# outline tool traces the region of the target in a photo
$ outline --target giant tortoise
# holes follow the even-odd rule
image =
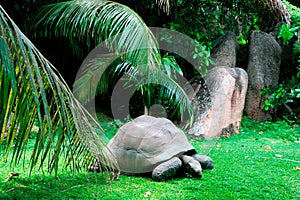
[[[143,115],[128,123],[122,126],[108,144],[108,148],[112,151],[118,163],[120,169],[122,173],[130,175],[139,175],[152,173],[152,178],[157,181],[164,181],[174,176],[179,171],[183,171],[195,177],[202,178],[202,169],[212,169],[213,167],[212,159],[206,156],[196,154],[196,150],[194,148],[188,141],[186,135],[169,120],[165,118],[159,118]],[[88,169],[94,171],[96,165],[94,165]]]

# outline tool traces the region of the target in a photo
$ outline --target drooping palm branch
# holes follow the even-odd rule
[[[42,166],[46,163],[50,172],[54,170],[57,174],[60,159],[64,154],[65,158],[65,163],[75,169],[82,167],[95,158],[102,162],[107,166],[118,170],[117,164],[111,156],[105,146],[103,131],[98,124],[75,98],[63,79],[51,64],[38,50],[20,30],[9,16],[6,14],[4,9],[0,5],[0,46],[1,50],[0,65],[0,144],[6,148],[0,152],[4,159],[10,159],[15,165],[19,162],[26,151],[27,144],[30,139],[30,135],[31,129],[36,120],[39,129],[33,139],[35,142],[30,159],[31,166],[30,171],[38,164]]]
[[[192,120],[192,111],[189,99],[181,87],[169,76],[164,76],[159,73],[167,71],[162,64],[162,59],[160,55],[158,43],[153,34],[140,17],[131,9],[119,3],[109,1],[75,0],[50,5],[43,8],[36,17],[34,30],[43,30],[38,33],[43,35],[52,34],[65,36],[71,41],[75,38],[89,41],[94,40],[96,44],[105,43],[107,47],[111,50],[110,53],[100,55],[94,59],[98,62],[92,61],[88,62],[80,68],[82,72],[74,85],[74,93],[79,100],[84,104],[91,100],[95,95],[99,80],[102,77],[105,70],[115,59],[119,58],[125,62],[129,63],[133,70],[138,72],[141,77],[151,77],[160,81],[164,77],[168,87],[167,94],[170,98],[176,95],[177,103],[182,105],[190,111]],[[138,84],[146,84],[145,81]],[[83,88],[91,88],[89,91]]]
[[[156,3],[160,9],[162,9],[168,16],[171,12],[173,6],[174,7],[176,3],[174,0],[156,0]]]
[[[48,5],[42,8],[35,17],[33,25],[33,29],[38,31],[39,34],[46,36],[53,33],[56,37],[62,35],[68,38],[71,43],[74,38],[87,42],[90,46],[92,39],[97,45],[106,40],[106,44],[117,56],[121,56],[127,60],[131,61],[133,65],[137,66],[145,64],[148,64],[146,72],[158,70],[157,69],[160,57],[157,41],[150,30],[139,16],[132,10],[126,6],[115,2],[99,0],[74,0]],[[142,67],[139,71],[144,71]]]

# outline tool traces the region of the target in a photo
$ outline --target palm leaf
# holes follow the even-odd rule
[[[34,21],[33,30],[39,30],[39,35],[46,36],[51,35],[53,32],[55,36],[65,36],[72,42],[74,38],[86,41],[89,46],[92,42],[92,40],[97,44],[99,44],[105,40],[107,47],[115,53],[117,57],[121,57],[125,60],[129,60],[134,66],[138,67],[142,65],[147,65],[147,68],[143,67],[140,67],[139,71],[144,74],[157,70],[160,57],[157,41],[150,30],[139,16],[132,10],[126,6],[118,3],[109,1],[91,0],[74,0],[48,5],[39,11]]]
[[[102,55],[98,58],[96,63],[95,59],[90,60],[86,60],[83,64],[80,71],[77,75],[76,80],[73,86],[73,91],[75,95],[84,105],[86,104],[96,96],[98,86],[102,86],[101,87],[100,91],[104,92],[107,91],[108,87],[106,83],[108,83],[108,80],[107,80],[100,82],[101,78],[103,78],[106,69],[116,58],[117,57],[113,54],[104,54],[106,55]]]
[[[171,10],[173,6],[174,6],[176,2],[173,0],[156,0],[156,3],[160,9],[162,9],[168,16],[171,12]]]
[[[65,163],[73,167],[72,169],[85,165],[94,158],[106,164],[106,166],[117,169],[117,164],[111,156],[103,141],[105,137],[101,128],[98,124],[75,98],[63,79],[51,64],[34,46],[9,17],[0,5],[0,45],[1,49],[0,70],[0,87],[1,91],[0,114],[0,144],[4,144],[5,150],[3,153],[5,159],[10,159],[16,165],[25,153],[31,129],[36,119],[39,126],[39,130],[36,134],[34,147],[32,149],[30,169],[32,170],[38,163],[42,167],[47,163],[49,172],[55,171],[57,173],[59,162],[63,154],[65,154]],[[12,157],[9,156],[12,151]]]
[[[169,105],[174,105],[175,109],[177,109],[180,111],[181,117],[182,126],[185,128],[192,125],[194,116],[193,113],[193,109],[189,97],[188,97],[186,92],[183,88],[186,86],[188,86],[186,81],[184,78],[181,80],[176,80],[167,74],[161,71],[156,72],[150,76],[146,77],[142,76],[140,78],[140,82],[136,85],[140,85],[145,86],[145,85],[154,83],[159,85],[162,86],[163,90],[161,90],[161,94],[162,96],[166,95],[169,99]],[[184,119],[185,116],[184,113],[187,110],[189,117],[188,119]],[[148,91],[149,95],[151,96],[151,91]],[[138,75],[134,74],[135,78]],[[183,78],[180,76],[178,76],[178,78]]]
[[[124,60],[125,65],[116,65],[121,68],[115,68],[115,73],[120,73],[120,69],[125,66],[129,70],[138,72],[141,77],[151,77],[157,81],[167,77],[159,74],[158,71],[166,72],[162,64],[162,59],[159,53],[159,48],[155,37],[139,16],[129,8],[121,4],[108,1],[74,0],[50,5],[43,8],[36,17],[34,30],[44,30],[39,33],[45,36],[53,32],[56,36],[61,35],[68,37],[71,42],[75,38],[88,41],[90,45],[92,38],[96,44],[104,44],[112,53],[103,53],[103,45],[97,48],[89,54],[93,56],[87,59],[82,66],[74,84],[73,91],[76,97],[84,104],[92,100],[95,96],[97,89],[101,91],[106,89],[108,84],[98,84],[101,78],[105,77],[103,74],[114,60],[119,59]],[[166,94],[171,98],[174,96],[174,92],[178,91],[182,91],[182,88],[168,77],[168,89]],[[176,96],[182,98],[180,102],[184,107],[189,105],[187,96],[180,93]]]
[[[98,93],[103,93],[107,92],[108,84],[113,77],[120,76],[128,80],[122,80],[125,84],[121,87],[133,87],[133,90],[144,90],[148,95],[152,96],[152,90],[146,86],[150,84],[155,84],[166,89],[161,91],[161,96],[166,96],[169,100],[170,105],[179,108],[181,114],[188,110],[189,115],[189,119],[181,120],[187,122],[186,126],[191,125],[193,118],[193,112],[191,102],[184,89],[187,83],[178,65],[174,65],[174,58],[170,56],[163,58],[163,62],[168,64],[170,70],[166,72],[163,70],[158,70],[147,76],[145,76],[133,67],[129,62],[120,60],[119,63],[112,66],[108,66],[116,59],[113,54],[103,54],[87,61],[83,63],[82,71],[74,85],[74,91],[77,91],[77,97],[82,100],[87,100],[86,95],[95,95]]]

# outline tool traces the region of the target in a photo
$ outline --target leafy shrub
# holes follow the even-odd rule
[[[266,111],[275,110],[275,114],[274,112],[273,117],[274,118],[278,117],[278,110],[281,111],[280,115],[285,117],[285,118],[296,122],[299,120],[300,110],[298,106],[300,102],[300,68],[298,68],[298,72],[296,76],[291,76],[293,77],[289,80],[280,84],[273,86],[271,86],[263,90],[262,90],[261,94],[264,98],[267,94],[268,97],[264,102],[263,106],[262,104],[262,109]]]
[[[300,25],[300,9],[292,5],[285,1],[284,1],[290,13],[291,23],[291,25],[289,26],[285,24],[282,25],[280,30],[278,34],[278,38],[283,50],[282,63],[283,65],[287,65],[289,66],[283,68],[281,74],[282,77],[290,77],[292,73],[293,74],[297,73],[296,69],[298,65],[297,61],[299,57],[300,53],[299,41],[300,41],[299,37]]]
[[[248,117],[244,116],[242,121],[241,132],[256,132],[260,134],[262,134],[271,135],[272,137],[279,138],[290,141],[300,141],[300,129],[299,125],[290,125],[287,121],[283,120],[279,120],[275,122],[268,121],[264,122],[259,122],[255,120],[250,119],[250,117]]]
[[[180,7],[176,10],[175,17],[167,24],[165,24],[165,27],[175,30],[190,36],[200,42],[200,44],[208,47],[209,48],[213,48],[216,44],[211,41],[219,42],[217,39],[227,31],[232,31],[237,35],[239,44],[246,44],[248,41],[249,35],[252,30],[268,30],[272,27],[275,27],[275,22],[276,20],[265,6],[264,4],[258,7],[256,1],[240,1],[236,0],[232,1],[227,0],[223,1],[197,0],[193,0],[187,1]]]
[[[280,39],[284,54],[283,55],[283,63],[285,67],[282,68],[281,75],[282,79],[280,84],[273,86],[268,87],[264,89],[261,93],[262,97],[267,97],[262,106],[263,110],[271,112],[273,119],[278,118],[283,118],[291,122],[299,122],[300,112],[299,104],[300,102],[300,48],[299,44],[300,18],[300,9],[292,5],[285,1],[287,7],[291,14],[291,21],[292,23],[289,27],[287,24],[283,24],[279,32],[278,37]]]

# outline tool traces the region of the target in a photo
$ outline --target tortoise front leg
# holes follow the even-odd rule
[[[165,162],[164,162],[159,165],[153,170],[152,175],[153,180],[158,181],[165,181],[168,179],[169,179],[175,175],[178,170],[179,170],[182,165],[182,163],[180,159],[176,157],[174,157],[169,160]]]
[[[191,156],[198,161],[200,163],[203,170],[208,169],[212,169],[214,168],[213,161],[210,157],[203,155],[195,154]]]
[[[188,173],[192,175],[194,177],[201,178],[202,176],[202,168],[200,164],[197,160],[190,156],[184,155],[183,154],[182,159],[183,163]]]

